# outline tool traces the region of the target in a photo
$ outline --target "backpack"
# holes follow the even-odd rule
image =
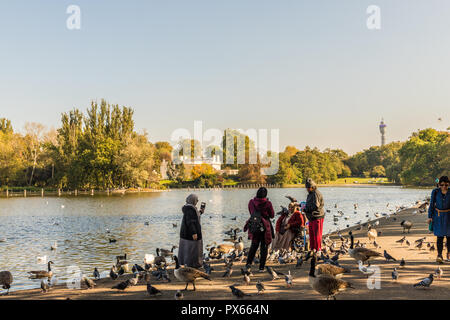
[[[248,230],[253,234],[262,233],[266,230],[265,229],[262,219],[263,219],[261,214],[259,211],[255,210],[250,217],[248,221]]]

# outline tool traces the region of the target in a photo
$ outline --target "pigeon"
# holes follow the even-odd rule
[[[303,256],[300,256],[297,260],[297,262],[295,268],[301,268],[301,267],[303,263]]]
[[[286,262],[282,256],[279,256],[278,258],[278,262],[281,264],[286,264]]]
[[[227,267],[226,271],[225,272],[222,277],[231,277],[231,275],[233,271],[234,270],[230,267]]]
[[[122,282],[121,282],[118,284],[112,287],[112,289],[122,290],[122,291],[128,288],[130,285],[131,284],[129,280],[127,280]]]
[[[407,240],[405,240],[406,244],[406,245],[410,246],[410,242]]]
[[[423,242],[419,242],[416,246],[417,249],[418,247],[419,251],[422,247],[423,245]]]
[[[154,287],[149,283],[147,283],[147,291],[150,296],[155,296],[163,294],[161,292],[161,291]]]
[[[420,238],[416,240],[415,239],[415,243],[417,243],[422,242],[426,240],[426,237],[422,237],[424,238]]]
[[[398,243],[403,244],[403,243],[406,239],[405,235],[404,237],[396,241],[396,243]]]
[[[211,274],[211,272],[213,269],[210,264],[208,264],[205,262],[203,262],[203,267],[205,271],[206,272],[204,273]]]
[[[93,280],[86,278],[88,277],[83,277],[83,280],[86,285],[88,289],[94,288],[96,284],[95,283]]]
[[[440,266],[435,270],[435,274],[433,275],[435,275],[437,279],[441,279],[442,275],[443,275],[443,271]]]
[[[97,268],[95,267],[93,274],[94,278],[96,279],[100,279],[100,274]]]
[[[431,251],[429,252],[434,252],[436,250],[434,244],[432,244],[429,249]]]
[[[139,265],[137,264],[136,264],[132,267],[135,268],[136,271],[139,272],[145,271],[145,269]],[[134,274],[134,271],[133,272]]]
[[[274,269],[268,266],[266,266],[266,269],[268,273],[272,276],[272,280],[280,279],[279,278],[279,277],[277,273]],[[281,272],[280,275],[283,275]]]
[[[260,294],[264,292],[265,288],[263,282],[262,284],[260,280],[258,280],[256,285],[257,291],[258,289],[258,294]]]
[[[114,243],[118,241],[115,239],[109,239],[109,243]]]
[[[367,278],[375,273],[375,271],[372,267],[371,269],[370,262],[367,267],[363,265],[363,263],[360,259],[358,262],[358,267],[361,272],[365,275],[367,276]]]
[[[292,286],[292,282],[293,278],[290,272],[290,269],[288,272],[288,275],[285,275],[285,279],[286,285],[287,287],[291,287]]]
[[[399,272],[398,274],[397,268],[393,268],[395,269],[393,270],[391,276],[392,274],[392,280],[396,280],[394,281],[398,280]]]
[[[392,260],[394,261],[398,261],[388,253],[386,252],[388,251],[384,250],[384,256],[387,262],[388,261]]]
[[[111,267],[110,274],[111,279],[116,280],[118,278],[118,274],[114,271],[115,268],[113,267],[112,269]]]
[[[249,276],[250,275],[244,274],[244,283],[245,281],[246,285],[250,285],[251,280]]]
[[[138,274],[136,274],[136,275],[128,280],[130,284],[130,286],[134,286],[137,285],[139,278],[138,279]]]
[[[404,267],[406,263],[403,257],[400,263],[400,267]]]
[[[43,280],[41,280],[41,285],[42,293],[46,293],[49,289],[49,287],[48,283]]]
[[[184,294],[179,290],[177,290],[175,294],[175,300],[180,300],[184,299]]]
[[[430,287],[432,283],[434,278],[433,274],[428,274],[430,275],[426,278],[425,278],[419,282],[413,285],[413,287],[419,287],[428,288]]]
[[[234,286],[229,286],[229,287],[231,290],[233,295],[237,297],[238,298],[243,298],[245,296],[250,296],[249,294],[245,294],[244,292],[239,289],[238,289]]]

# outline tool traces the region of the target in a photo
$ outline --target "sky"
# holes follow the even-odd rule
[[[379,122],[383,117],[387,125],[386,142],[405,140],[416,130],[431,127],[443,130],[450,126],[450,33],[450,2],[445,0],[341,0],[304,0],[141,0],[116,1],[112,0],[56,0],[10,1],[0,0],[0,117],[11,119],[15,130],[21,130],[26,122],[38,122],[50,127],[58,128],[62,113],[75,108],[86,110],[92,100],[106,99],[110,103],[134,108],[136,129],[147,131],[151,141],[169,141],[174,129],[185,128],[193,132],[194,120],[203,121],[203,128],[279,129],[280,148],[293,144],[297,147],[340,148],[351,154],[380,143]],[[78,5],[81,10],[80,30],[69,30],[65,24],[69,16],[66,12],[68,5]],[[380,30],[369,30],[366,24],[369,14],[365,11],[370,4],[380,6]]]

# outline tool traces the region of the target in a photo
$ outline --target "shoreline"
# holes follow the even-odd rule
[[[351,268],[351,273],[345,274],[342,279],[352,282],[355,289],[345,291],[337,296],[337,300],[354,300],[365,299],[374,300],[397,299],[450,299],[450,264],[446,263],[440,267],[445,271],[442,279],[436,279],[429,290],[413,289],[412,285],[429,274],[434,272],[437,266],[435,261],[436,253],[430,253],[425,244],[423,249],[416,249],[413,241],[426,236],[426,243],[435,243],[435,236],[428,232],[428,227],[426,223],[427,213],[420,213],[417,204],[389,216],[377,218],[366,223],[380,222],[376,229],[381,235],[376,239],[381,248],[375,249],[382,253],[384,249],[399,260],[404,258],[407,265],[403,268],[399,268],[399,262],[386,262],[384,258],[378,258],[372,261],[372,266],[380,266],[381,289],[367,289],[367,277],[362,275],[355,261],[346,254],[340,258],[340,265]],[[300,269],[295,268],[295,263],[283,265],[271,261],[266,264],[284,273],[290,270],[294,278],[294,284],[292,288],[286,288],[284,279],[271,281],[267,273],[254,273],[251,285],[247,287],[243,282],[240,270],[242,263],[234,263],[234,272],[230,278],[223,278],[224,266],[223,261],[211,262],[214,269],[211,275],[211,282],[202,279],[197,282],[197,291],[184,292],[185,300],[227,300],[234,299],[230,292],[228,286],[234,284],[246,293],[252,294],[246,299],[281,299],[320,300],[324,298],[310,288],[308,280],[309,263],[304,263]],[[1,296],[0,300],[17,299],[45,300],[49,299],[94,300],[172,300],[176,291],[184,289],[184,284],[175,279],[173,273],[173,265],[169,265],[168,270],[171,283],[157,281],[153,276],[151,284],[163,292],[162,297],[151,297],[147,294],[145,283],[140,283],[121,293],[111,289],[112,286],[131,277],[131,274],[125,274],[115,281],[108,278],[98,279],[96,288],[87,290],[82,283],[81,289],[70,289],[64,284],[53,286],[48,293],[42,294],[40,289],[28,289],[12,291],[6,296]],[[366,243],[369,248],[374,249],[373,244],[368,244],[367,233],[367,228],[358,229],[358,225],[341,230],[342,235],[348,238],[348,231],[352,230],[356,240]],[[406,234],[406,238],[411,242],[411,246],[401,245],[395,241],[404,236],[400,222],[404,219],[408,219],[414,224],[410,234]],[[266,287],[266,292],[260,296],[256,295],[255,280],[261,280]],[[398,282],[391,281],[391,273],[394,267],[398,268],[400,275]],[[338,241],[336,231],[329,234],[330,239]]]

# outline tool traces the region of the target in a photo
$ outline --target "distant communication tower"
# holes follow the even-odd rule
[[[387,125],[385,124],[383,118],[380,123],[379,128],[381,135],[381,146],[384,146],[385,144],[385,137],[386,127]]]

